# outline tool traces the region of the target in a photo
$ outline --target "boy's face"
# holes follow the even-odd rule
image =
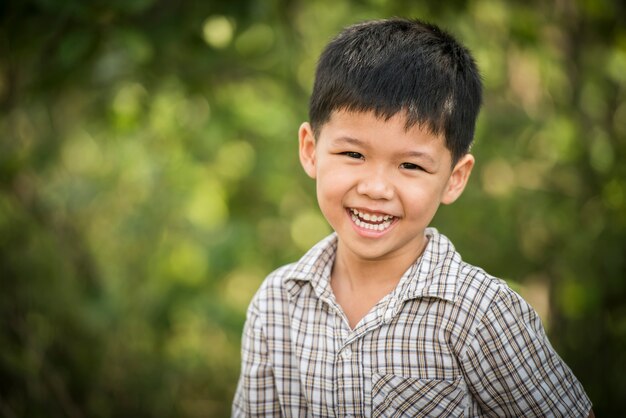
[[[474,163],[473,157],[467,154],[452,168],[451,152],[445,146],[443,137],[436,136],[416,125],[406,131],[404,114],[400,112],[389,119],[377,118],[373,112],[334,111],[328,122],[323,126],[316,141],[309,123],[305,123],[300,127],[299,136],[300,159],[307,174],[316,180],[318,201],[322,212],[339,237],[339,252],[348,252],[362,260],[381,260],[399,257],[407,262],[412,262],[423,250],[425,243],[424,231],[434,216],[440,203],[451,204],[463,191]]]

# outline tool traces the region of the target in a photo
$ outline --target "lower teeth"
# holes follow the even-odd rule
[[[382,231],[386,229],[390,226],[391,222],[389,221],[379,224],[371,224],[363,221],[357,217],[353,215],[352,218],[355,223],[360,227],[376,231]]]

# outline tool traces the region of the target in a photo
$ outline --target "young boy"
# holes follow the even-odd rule
[[[453,37],[434,26],[416,20],[394,19],[352,25],[330,42],[319,60],[310,106],[310,123],[302,124],[299,131],[300,160],[306,173],[316,180],[318,203],[335,232],[308,251],[298,262],[282,267],[269,275],[250,304],[242,342],[242,370],[233,406],[233,416],[339,417],[400,416],[414,417],[592,416],[591,404],[579,382],[551,347],[538,317],[531,307],[500,280],[462,261],[449,240],[429,225],[440,203],[451,204],[461,195],[475,162],[469,150],[481,101],[481,79],[471,55]]]

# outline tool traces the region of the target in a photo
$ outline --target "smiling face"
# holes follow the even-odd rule
[[[324,215],[339,237],[338,254],[364,261],[392,260],[410,265],[421,253],[425,244],[424,231],[434,216],[440,203],[450,204],[462,193],[475,160],[468,153],[452,167],[451,152],[444,146],[444,139],[416,125],[406,130],[404,113],[400,112],[389,119],[377,118],[373,112],[334,111],[322,128],[316,141],[310,125],[305,122],[299,129],[300,160],[307,174],[316,180],[318,203]]]

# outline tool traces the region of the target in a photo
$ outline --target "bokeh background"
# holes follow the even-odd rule
[[[327,41],[344,26],[367,19],[394,16],[418,17],[436,22],[462,39],[475,55],[484,76],[486,95],[473,151],[478,161],[467,192],[456,204],[442,209],[433,224],[452,239],[465,259],[504,279],[529,300],[542,317],[554,346],[579,377],[594,402],[597,416],[623,416],[626,382],[626,9],[620,0],[498,1],[494,0],[414,1],[368,0],[208,0],[6,0],[0,3],[0,411],[2,417],[227,417],[239,370],[240,335],[248,302],[267,272],[296,258],[330,230],[316,207],[313,182],[302,173],[297,158],[297,128],[306,117],[316,58]]]

